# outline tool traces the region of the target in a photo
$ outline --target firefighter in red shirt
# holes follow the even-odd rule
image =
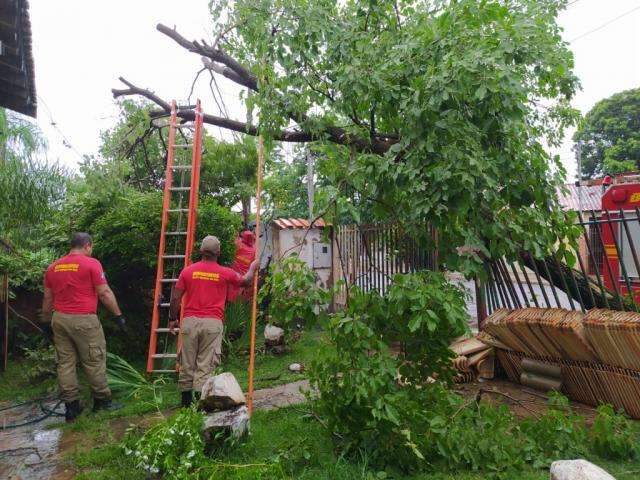
[[[75,233],[71,241],[71,249],[69,254],[57,260],[48,267],[44,277],[44,296],[42,309],[45,330],[52,334],[57,357],[57,372],[61,399],[65,402],[65,417],[67,422],[73,422],[82,410],[79,400],[79,392],[76,368],[79,361],[85,373],[91,389],[94,401],[93,411],[118,408],[111,400],[111,392],[107,384],[106,369],[106,343],[101,324],[96,314],[98,300],[115,315],[118,326],[123,330],[126,322],[115,297],[108,285],[100,262],[92,257],[92,238],[86,233]]]
[[[173,290],[170,305],[170,330],[174,335],[178,326],[181,301],[185,296],[182,329],[182,348],[179,355],[180,369],[178,381],[183,407],[187,407],[193,402],[193,391],[200,392],[204,383],[220,362],[223,333],[224,310],[229,288],[248,285],[252,280],[257,267],[257,262],[252,262],[243,277],[232,269],[219,265],[217,259],[220,253],[220,242],[215,236],[208,236],[203,239],[200,250],[203,259],[183,269]]]
[[[231,268],[241,275],[246,274],[251,264],[255,260],[256,254],[256,250],[254,245],[255,241],[254,233],[248,230],[244,230],[235,241],[236,249],[234,261],[231,266]],[[245,301],[251,301],[252,292],[250,288],[231,288],[229,291],[229,295],[228,300],[234,302],[240,293]]]

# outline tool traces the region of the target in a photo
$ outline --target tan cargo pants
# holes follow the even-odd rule
[[[54,345],[56,350],[58,379],[61,399],[65,402],[70,402],[79,399],[79,391],[76,368],[79,360],[88,380],[94,398],[101,399],[111,398],[111,392],[107,385],[106,368],[106,343],[102,327],[98,318],[95,314],[79,315],[54,312],[52,320],[52,329],[54,333]]]
[[[223,324],[221,320],[214,318],[185,317],[182,322],[181,332],[182,336],[182,346],[179,358],[180,368],[178,382],[180,391],[194,390],[199,393],[206,380],[220,363],[223,334]]]

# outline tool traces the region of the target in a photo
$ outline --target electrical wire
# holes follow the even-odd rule
[[[63,146],[69,149],[75,153],[81,159],[79,160],[84,160],[84,156],[76,149],[59,127],[57,122],[54,120],[52,112],[47,103],[39,94],[37,97],[39,102],[44,106],[46,111],[49,118],[50,124],[58,133],[61,137]]]
[[[620,19],[631,14],[640,9],[640,4],[632,9],[604,23],[595,28],[584,33],[568,41],[571,43],[583,38],[604,28],[615,22]]]

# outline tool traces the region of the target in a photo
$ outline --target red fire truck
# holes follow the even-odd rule
[[[619,183],[613,183],[611,177],[605,177],[602,183],[603,187],[602,206],[598,231],[601,236],[603,247],[602,262],[600,270],[606,287],[611,290],[626,295],[632,292],[636,302],[640,302],[640,274],[638,270],[640,265],[640,175],[634,175],[616,179]]]

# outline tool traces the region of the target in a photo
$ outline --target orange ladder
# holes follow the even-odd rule
[[[178,123],[178,109],[174,100],[171,105],[167,151],[167,160],[162,210],[160,242],[158,251],[153,310],[150,332],[147,365],[147,373],[168,373],[177,371],[177,353],[168,352],[174,344],[176,352],[180,349],[180,338],[174,343],[168,327],[169,308],[172,289],[177,282],[180,271],[191,263],[191,259],[196,229],[203,126],[203,115],[199,99],[195,107],[180,109],[181,114],[193,111],[194,121],[186,123]],[[164,335],[164,345],[163,352],[159,352],[159,338]],[[191,150],[191,163],[186,163],[188,151]]]

